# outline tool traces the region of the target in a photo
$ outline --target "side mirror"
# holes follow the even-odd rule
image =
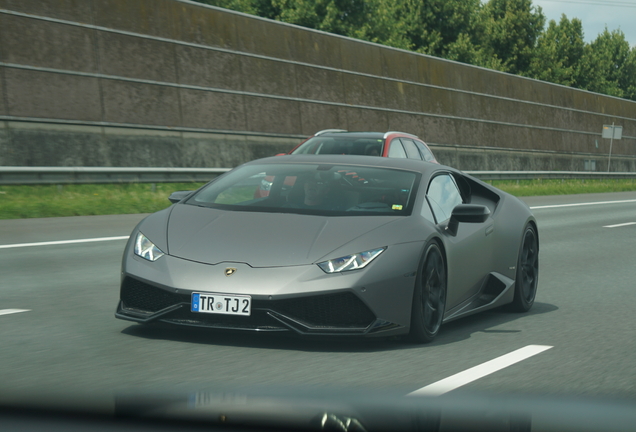
[[[455,236],[457,233],[459,223],[482,223],[486,221],[490,215],[490,211],[488,207],[482,205],[466,204],[458,204],[453,210],[449,221],[446,230],[450,235]]]
[[[177,203],[189,196],[193,191],[174,191],[168,198],[171,203]]]

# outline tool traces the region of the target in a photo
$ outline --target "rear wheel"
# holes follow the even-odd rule
[[[438,333],[441,326],[446,304],[446,296],[447,284],[445,259],[439,245],[436,241],[431,241],[426,247],[417,275],[412,307],[412,314],[410,335],[414,342],[425,343],[432,341]]]
[[[534,226],[530,224],[525,228],[520,249],[517,266],[516,274],[514,299],[511,305],[511,310],[518,312],[526,312],[532,307],[536,294],[538,282],[539,263],[538,256],[538,238]]]

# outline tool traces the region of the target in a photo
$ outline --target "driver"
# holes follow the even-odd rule
[[[302,208],[312,208],[326,210],[336,210],[341,207],[335,201],[337,194],[335,188],[335,181],[340,175],[336,173],[326,172],[318,172],[302,180],[302,189],[298,190],[302,193],[301,199],[291,199],[285,207]]]
[[[307,179],[304,183],[304,204],[311,207],[323,205],[325,204],[330,190],[330,186],[328,182],[324,181],[319,175]]]

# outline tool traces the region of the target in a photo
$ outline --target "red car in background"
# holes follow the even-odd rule
[[[385,133],[379,132],[350,132],[338,129],[328,129],[319,132],[301,143],[287,154],[332,154],[377,156],[393,158],[406,158],[422,160],[434,163],[438,163],[428,146],[416,136],[407,133],[394,131]],[[265,177],[260,187],[255,194],[254,199],[268,196],[272,178]],[[289,187],[293,186],[294,178],[286,179],[286,185]]]
[[[394,158],[406,158],[422,160],[437,163],[433,153],[425,143],[417,136],[402,132],[351,132],[335,129],[327,129],[319,132],[303,142],[289,152],[289,154],[335,154],[380,156]]]

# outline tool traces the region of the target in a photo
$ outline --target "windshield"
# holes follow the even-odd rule
[[[238,211],[297,213],[320,215],[357,216],[364,214],[373,216],[392,215],[406,216],[411,214],[420,174],[411,171],[361,166],[304,164],[271,164],[266,165],[246,165],[212,182],[189,199],[186,204]]]
[[[293,151],[293,154],[333,154],[358,155],[381,156],[383,151],[383,140],[378,138],[358,138],[350,136],[336,137],[325,137],[319,136],[310,139]]]

